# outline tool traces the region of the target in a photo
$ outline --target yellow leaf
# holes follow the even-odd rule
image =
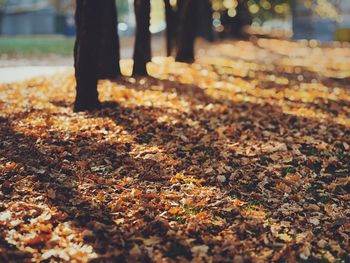
[[[284,241],[288,242],[292,241],[292,237],[289,235],[285,233],[281,233],[283,234],[278,234],[279,239],[283,240]]]

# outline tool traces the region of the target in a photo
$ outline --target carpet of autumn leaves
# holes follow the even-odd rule
[[[224,42],[198,50],[198,61],[191,65],[176,63],[170,58],[156,58],[148,66],[150,78],[136,78],[126,77],[118,81],[101,81],[99,88],[103,109],[90,113],[73,113],[74,87],[73,72],[0,86],[0,262],[88,262],[253,262],[350,262],[350,210],[350,48],[339,45],[320,46],[314,41],[297,43],[279,40],[257,39],[253,41]],[[121,62],[124,74],[130,73],[132,63],[126,60]]]

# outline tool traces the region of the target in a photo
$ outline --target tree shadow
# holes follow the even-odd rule
[[[15,172],[5,172],[1,178],[1,185],[6,181],[11,181],[14,176],[19,176],[34,183],[33,193],[19,191],[16,186],[6,189],[5,201],[26,200],[27,195],[43,197],[45,202],[59,211],[60,215],[49,222],[55,226],[65,222],[72,222],[74,227],[84,234],[84,242],[91,245],[98,256],[97,261],[112,260],[123,262],[137,260],[128,252],[144,238],[164,235],[171,229],[169,225],[157,215],[159,211],[156,203],[157,195],[152,198],[146,193],[148,188],[160,188],[170,184],[168,171],[163,169],[164,163],[160,160],[131,156],[130,152],[131,148],[129,144],[107,143],[96,143],[94,139],[86,137],[82,138],[78,136],[68,141],[62,139],[65,135],[59,132],[51,131],[50,136],[43,138],[21,133],[12,128],[12,119],[1,118],[0,134],[3,139],[1,146],[0,155],[5,162],[14,162],[18,167]],[[106,175],[105,171],[100,172],[90,168],[81,174],[65,164],[69,162],[77,164],[86,161],[88,157],[99,158],[108,158],[115,160],[110,165],[108,177],[122,181],[126,178],[132,178],[144,183],[140,185],[142,194],[134,197],[141,202],[140,211],[136,210],[136,217],[144,223],[134,229],[129,229],[114,221],[121,217],[127,219],[128,208],[123,205],[112,210],[110,209],[111,201],[107,199],[97,203],[92,200],[82,197],[84,193],[76,185],[86,183],[85,179],[89,180],[93,193],[90,197],[97,198],[98,194],[104,191],[111,192],[114,196],[113,202],[118,202],[123,200],[125,192],[129,192],[133,189],[128,189],[129,183],[124,187],[110,185],[102,180]],[[184,256],[191,260],[191,254],[188,249],[183,246],[178,238],[173,237],[171,246],[168,252],[170,257]],[[7,243],[3,257],[14,260],[18,256],[22,261],[26,257],[31,258],[30,254],[22,253],[14,246]],[[145,254],[136,257],[138,261],[149,262],[150,258]],[[41,242],[30,245],[33,249],[44,248],[44,244]],[[16,117],[23,120],[32,113],[28,112]],[[84,148],[83,154],[74,150],[74,148]],[[24,215],[26,222],[32,219],[31,216]],[[123,169],[116,172],[121,166]],[[59,148],[64,147],[64,152]]]
[[[6,195],[4,199],[9,201],[20,200],[25,200],[27,195],[42,196],[46,202],[63,214],[62,219],[53,219],[51,222],[54,226],[64,222],[71,221],[76,228],[81,229],[80,231],[88,230],[92,233],[86,236],[84,241],[93,246],[95,252],[99,254],[101,260],[112,258],[124,263],[129,253],[117,253],[123,250],[127,251],[131,250],[129,236],[134,234],[116,224],[108,206],[102,202],[96,203],[82,197],[82,193],[77,184],[86,182],[80,178],[86,176],[97,181],[92,183],[93,187],[102,190],[106,186],[98,182],[102,174],[88,175],[93,172],[89,169],[79,176],[77,171],[64,164],[68,161],[78,163],[86,160],[87,156],[97,156],[102,153],[106,157],[115,158],[113,169],[123,166],[125,170],[118,176],[122,178],[127,175],[139,172],[143,180],[154,181],[164,180],[157,175],[157,178],[151,177],[155,169],[159,169],[158,161],[140,159],[134,160],[129,154],[129,145],[113,144],[97,144],[85,137],[83,142],[79,142],[79,138],[67,142],[56,138],[62,138],[62,134],[56,133],[50,134],[51,139],[41,141],[40,146],[51,147],[54,150],[44,152],[42,148],[38,148],[38,137],[23,134],[12,129],[11,120],[2,119],[0,132],[3,141],[0,153],[3,162],[15,162],[18,168],[15,173],[5,171],[0,181],[2,186],[5,181],[11,181],[14,176],[26,178],[30,174],[27,179],[34,183],[34,191],[29,193],[17,190],[15,185],[6,189]],[[14,260],[18,257],[21,261],[31,257],[30,253],[21,252],[16,246],[11,245],[1,238],[3,250],[2,258]],[[73,147],[85,147],[84,156],[71,151]],[[63,153],[53,148],[63,146],[67,156],[61,158],[56,157]],[[149,222],[148,226],[140,231],[149,231],[156,222]],[[121,193],[127,189],[114,188],[114,192],[122,197]],[[18,143],[19,148],[14,150],[14,143]],[[23,118],[31,114],[25,114],[21,116]],[[50,196],[49,192],[53,192],[55,196]],[[31,219],[25,215],[27,221]],[[35,248],[41,244],[34,244]],[[142,168],[142,173],[137,170]],[[142,258],[148,262],[148,258]],[[119,212],[115,209],[114,214]],[[1,189],[4,193],[5,188]]]
[[[308,136],[310,132],[317,135],[320,125],[327,125],[327,131],[336,138],[327,138],[329,145],[335,144],[338,138],[342,138],[342,134],[345,130],[345,136],[349,136],[349,128],[329,120],[328,124],[315,118],[303,117],[284,112],[279,106],[268,104],[259,104],[248,102],[234,102],[228,99],[214,98],[206,93],[204,89],[196,86],[177,83],[170,81],[156,80],[158,84],[164,85],[163,92],[174,92],[180,97],[190,102],[185,112],[170,112],[163,108],[152,106],[143,106],[127,107],[112,101],[104,102],[105,109],[89,116],[93,118],[100,117],[108,117],[117,124],[123,126],[134,139],[136,143],[150,146],[155,145],[163,150],[177,161],[176,172],[191,173],[190,169],[194,165],[201,165],[210,160],[215,160],[219,163],[223,161],[220,150],[230,152],[229,158],[224,161],[234,165],[235,159],[248,157],[241,153],[235,153],[233,149],[228,149],[227,144],[238,143],[245,145],[245,140],[252,139],[256,141],[256,147],[270,140],[281,143],[285,143],[289,148],[290,144],[289,138],[299,131],[300,136]],[[138,90],[148,90],[147,86],[129,84],[128,88]],[[175,123],[159,121],[164,115],[175,121]],[[261,152],[256,157],[263,163],[265,153]],[[193,163],[192,159],[197,160],[196,154],[202,154],[199,163]],[[207,141],[202,139],[211,132],[211,140]],[[213,180],[212,184],[217,185],[217,181]],[[198,123],[194,126],[188,123]],[[170,89],[164,88],[168,86],[172,87]],[[220,130],[224,126],[224,131]],[[267,132],[268,136],[263,134]],[[305,144],[303,147],[308,148]]]
[[[19,250],[16,246],[9,243],[8,242],[4,237],[0,236],[0,261],[5,262],[23,262],[27,260],[30,260],[32,256],[31,255],[30,253]]]

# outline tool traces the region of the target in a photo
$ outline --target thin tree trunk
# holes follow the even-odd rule
[[[198,36],[202,37],[207,40],[212,42],[213,40],[214,42],[213,23],[213,12],[212,8],[211,1],[207,0],[200,0],[198,3],[198,9],[197,13],[200,14],[198,18],[198,26],[197,30]]]
[[[197,22],[197,14],[198,0],[178,0],[179,8],[179,29],[177,39],[177,50],[176,61],[183,62],[192,63],[194,60],[194,47],[196,35]]]
[[[174,10],[170,3],[170,0],[164,0],[165,7],[166,27],[166,40],[167,56],[171,56],[174,49],[175,49],[176,43],[176,35],[177,31],[176,22],[176,10]]]
[[[134,52],[133,58],[134,62],[133,69],[133,75],[143,76],[147,75],[147,70],[146,65],[151,59],[151,35],[149,27],[150,27],[150,0],[134,0],[134,5],[136,21],[136,34]]]
[[[247,38],[248,36],[245,31],[245,28],[251,24],[252,20],[251,14],[250,13],[248,7],[247,1],[243,0],[239,0],[238,3],[236,10],[237,12],[236,16],[232,17],[229,16],[227,12],[224,13],[222,18],[223,20],[223,24],[225,28],[225,37],[243,38]]]
[[[248,36],[245,30],[247,26],[251,25],[252,22],[252,18],[250,13],[249,10],[247,1],[243,0],[242,0],[238,2],[237,10],[238,26],[239,29],[237,33],[239,37],[243,38],[247,38]]]
[[[98,100],[97,83],[98,79],[97,74],[98,50],[98,40],[100,36],[99,31],[99,27],[101,19],[101,6],[97,1],[83,0],[77,0],[76,18],[77,32],[77,36],[74,50],[75,50],[74,59],[75,57],[75,75],[77,84],[76,89],[76,98],[74,107],[74,111],[79,111],[90,110],[101,107]]]
[[[115,78],[120,75],[119,60],[119,47],[118,38],[116,30],[116,8],[114,0],[95,1],[87,0],[77,0],[77,5],[75,18],[77,27],[77,35],[74,50],[76,86],[76,98],[74,106],[74,111],[81,111],[98,109],[101,105],[98,99],[98,94],[97,87],[98,79],[102,77]]]
[[[102,19],[100,44],[99,45],[99,61],[98,65],[99,69],[99,79],[114,79],[119,78],[121,74],[119,62],[120,58],[120,51],[119,38],[117,30],[117,11],[116,6],[114,0],[102,0],[106,2],[103,6],[102,12],[105,14]]]

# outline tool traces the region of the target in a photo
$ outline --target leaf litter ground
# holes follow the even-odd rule
[[[168,58],[156,58],[148,66],[149,78],[125,78],[119,81],[101,81],[99,88],[103,109],[92,113],[73,113],[74,85],[73,73],[69,72],[48,78],[40,77],[25,82],[0,85],[0,262],[58,261],[75,262],[138,262],[185,262],[189,261],[198,262],[349,262],[350,208],[350,81],[350,49],[339,45],[320,47],[315,41],[298,43],[278,40],[259,39],[255,41],[224,42],[198,51],[198,62],[192,65],[177,63]],[[124,74],[130,74],[131,62],[124,59],[122,66]]]

